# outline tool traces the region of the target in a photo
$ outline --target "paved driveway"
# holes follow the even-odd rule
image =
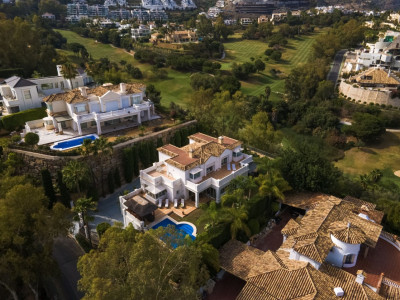
[[[130,183],[123,186],[117,190],[112,194],[100,199],[98,203],[98,211],[91,214],[94,216],[94,221],[90,222],[91,228],[93,231],[99,223],[106,222],[110,223],[112,226],[115,222],[119,222],[123,223],[123,218],[120,209],[119,200],[119,196],[122,195],[125,190],[132,191],[135,189],[140,187],[140,180],[141,179],[137,178]]]
[[[332,67],[327,76],[327,80],[334,82],[336,85],[337,79],[338,81],[339,74],[341,67],[341,63],[342,65],[343,58],[347,50],[344,49],[337,52],[334,58]]]

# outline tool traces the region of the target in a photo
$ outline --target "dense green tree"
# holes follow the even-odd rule
[[[83,299],[114,298],[145,299],[144,298],[159,300],[164,299],[195,299],[198,287],[202,285],[208,277],[208,272],[202,262],[202,253],[208,253],[187,243],[187,239],[183,239],[181,235],[172,228],[160,228],[143,233],[136,232],[131,225],[124,229],[113,227],[109,228],[101,238],[98,250],[92,251],[79,259],[78,269],[82,277],[78,286],[85,294]]]
[[[267,151],[271,151],[273,152],[277,150],[280,142],[282,138],[280,133],[274,130],[272,125],[269,120],[268,114],[265,112],[259,112],[254,115],[251,121],[247,123],[245,127],[239,130],[239,135],[248,145]]]
[[[76,68],[75,64],[74,64],[70,62],[65,62],[61,67],[61,73],[64,78],[68,80],[69,84],[69,88],[72,89],[74,88],[72,81],[72,79],[76,78],[77,74]]]
[[[283,151],[279,161],[279,168],[284,178],[293,189],[320,192],[335,193],[335,187],[341,177],[341,173],[329,160],[322,156],[321,149],[315,145],[309,144],[306,141],[301,143],[294,149],[288,148]]]
[[[63,203],[65,207],[69,208],[70,206],[70,204],[71,198],[67,187],[63,181],[62,171],[58,171],[57,174],[57,184],[60,195],[61,203]]]
[[[63,205],[56,203],[50,211],[48,207],[48,201],[42,189],[25,182],[21,184],[14,185],[8,189],[6,195],[0,197],[0,286],[3,291],[8,291],[10,296],[2,295],[6,298],[19,299],[33,298],[37,299],[46,297],[41,292],[44,284],[48,277],[55,274],[56,264],[52,256],[53,242],[56,237],[67,234],[70,224],[68,217],[68,211]],[[0,181],[8,180],[4,174]]]
[[[148,98],[154,103],[155,107],[159,107],[161,102],[161,92],[155,88],[156,87],[152,84],[148,84],[146,88],[146,97]]]
[[[113,154],[113,149],[112,145],[108,140],[106,137],[101,136],[101,137],[95,140],[94,139],[93,146],[94,152],[92,153],[96,156],[98,156],[101,161],[103,161]],[[102,187],[102,194],[104,195],[105,192],[103,183],[105,178],[104,169],[104,164],[100,162],[100,178],[99,183]]]
[[[265,70],[265,64],[262,60],[258,59],[256,60],[255,60],[254,64],[257,71],[258,72]]]
[[[132,181],[134,173],[134,157],[132,154],[132,148],[126,148],[122,151],[123,171],[125,182],[129,183]]]
[[[344,128],[343,130],[347,133],[353,134],[358,139],[364,142],[371,142],[379,139],[382,134],[385,133],[385,128],[384,124],[381,119],[373,115],[366,113],[355,113],[352,118],[352,125]]]
[[[115,185],[117,188],[121,187],[121,180],[119,168],[115,168],[113,173],[114,175],[114,179]]]
[[[113,176],[113,172],[110,170],[107,176],[108,191],[110,194],[114,192],[115,188],[115,184]]]

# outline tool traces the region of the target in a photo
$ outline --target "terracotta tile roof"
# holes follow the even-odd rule
[[[54,94],[48,96],[43,99],[44,102],[50,103],[56,101],[64,101],[68,103],[77,103],[82,102],[89,101],[87,97],[82,96],[79,88],[62,93]],[[100,97],[109,91],[120,92],[120,85],[107,85],[105,86],[99,86],[91,89],[87,89],[87,95],[94,95]],[[145,89],[145,85],[138,83],[131,84],[126,84],[126,94],[141,93]]]
[[[248,246],[236,240],[231,240],[220,249],[220,264],[221,268],[238,277],[246,281],[250,277],[261,274],[268,271],[281,268],[281,265],[275,257],[270,251],[264,252],[256,248]]]
[[[64,101],[67,103],[74,103],[85,102],[89,100],[85,97],[81,95],[81,91],[78,89],[74,89],[67,92],[49,95],[43,99],[43,102],[49,103],[57,101]]]
[[[281,231],[282,234],[288,236],[295,234],[300,226],[298,222],[297,223],[294,219],[290,219],[283,229]]]
[[[304,267],[292,270],[282,269],[277,270],[253,277],[249,279],[237,298],[238,300],[257,299],[333,299],[334,295],[333,286],[328,276],[314,269],[311,265],[308,264]]]
[[[325,200],[330,198],[333,197],[325,194],[320,193],[304,192],[290,192],[286,194],[284,199],[280,201],[284,204],[294,207],[306,210],[313,208],[318,203]]]
[[[382,284],[382,285],[379,292],[381,293],[379,294],[385,298],[385,299],[390,300],[396,300],[400,299],[400,288],[392,285]]]
[[[329,276],[332,282],[335,287],[341,287],[344,291],[344,296],[340,299],[349,300],[355,300],[372,299],[383,300],[383,298],[372,290],[364,285],[360,284],[356,282],[356,276],[353,275],[341,269],[332,266],[324,262],[319,270]]]
[[[197,166],[205,163],[211,156],[218,157],[227,149],[232,149],[240,145],[242,142],[225,137],[224,136],[222,144],[218,143],[218,139],[212,137],[201,133],[197,133],[188,137],[196,142],[192,143],[180,148],[169,144],[158,148],[157,150],[171,157],[165,162],[176,167],[182,170],[190,170]],[[192,157],[190,157],[190,152],[192,152]]]
[[[346,223],[342,221],[336,221],[338,222],[334,222],[329,226],[330,231],[334,237],[343,242],[349,244],[361,244],[365,242],[366,238],[365,234],[361,229],[356,226],[355,226],[350,223]]]
[[[350,202],[354,204],[359,208],[358,212],[366,215],[371,219],[377,223],[380,224],[382,221],[384,215],[383,211],[376,210],[376,205],[372,203],[356,198],[349,196],[347,196],[342,200]]]
[[[282,244],[282,249],[293,249],[299,253],[308,257],[319,263],[324,262],[330,250],[334,245],[330,237],[333,230],[339,239],[354,242],[362,240],[366,244],[371,247],[375,247],[382,230],[382,226],[373,222],[362,218],[357,215],[357,211],[358,207],[352,203],[330,196],[323,201],[316,204],[314,208],[309,210],[301,220],[299,226],[295,234],[289,236],[286,241]],[[346,236],[347,233],[343,226],[348,223],[352,225],[350,235]]]
[[[376,84],[395,85],[399,85],[400,81],[396,78],[387,72],[383,69],[377,68],[371,68],[361,73],[350,78],[350,81],[365,84]]]

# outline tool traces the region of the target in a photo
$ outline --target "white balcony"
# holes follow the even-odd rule
[[[229,171],[226,165],[220,169],[210,173],[206,176],[204,176],[202,181],[198,183],[194,183],[188,180],[187,179],[185,184],[188,189],[194,192],[201,192],[205,190],[211,186],[220,187],[224,187],[235,177],[247,174],[249,170],[249,163],[252,162],[252,156],[246,155],[245,154],[245,158],[240,161],[235,163],[233,161],[230,166],[235,165],[236,171],[231,168]]]

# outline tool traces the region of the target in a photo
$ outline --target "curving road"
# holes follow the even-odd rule
[[[327,80],[334,82],[336,84],[338,79],[342,63],[343,59],[344,56],[347,50],[345,49],[341,49],[343,50],[338,51],[335,56],[330,70],[327,76]]]

